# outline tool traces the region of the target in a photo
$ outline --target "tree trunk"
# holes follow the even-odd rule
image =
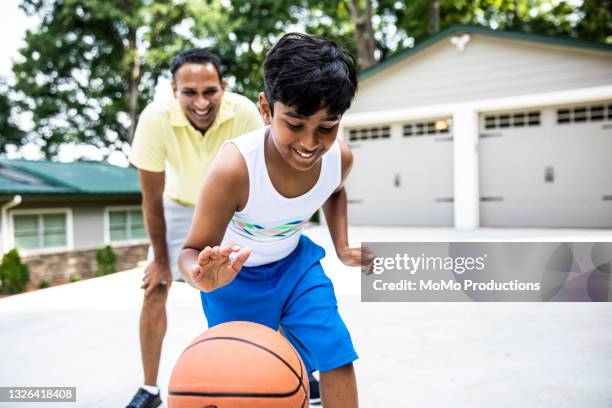
[[[429,34],[434,34],[440,31],[440,0],[431,0],[430,7],[429,30]]]
[[[138,86],[140,78],[140,66],[138,49],[137,44],[136,31],[134,28],[130,28],[128,34],[128,46],[129,48],[127,53],[129,59],[128,64],[128,105],[130,120],[130,126],[128,134],[128,142],[131,143],[136,129],[138,114]]]
[[[361,69],[366,69],[374,65],[376,62],[374,54],[375,49],[372,25],[371,20],[371,0],[365,0],[365,15],[361,8],[359,0],[350,0],[348,4],[352,17],[355,28],[355,38],[358,55],[358,63]]]

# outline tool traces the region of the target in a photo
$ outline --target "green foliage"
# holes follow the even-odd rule
[[[355,1],[363,11],[370,2],[373,15],[372,23],[376,42],[376,59],[382,60],[429,37],[429,23],[432,0],[399,1],[395,0],[144,0],[21,0],[21,9],[41,19],[41,26],[26,32],[26,46],[21,50],[22,58],[13,68],[16,82],[12,93],[4,92],[6,85],[0,84],[0,128],[3,132],[0,144],[0,153],[10,144],[22,144],[30,140],[39,145],[48,158],[54,157],[62,143],[84,143],[104,149],[109,154],[114,150],[122,150],[128,142],[138,114],[152,97],[159,74],[166,74],[172,56],[187,47],[196,46],[208,48],[221,58],[231,89],[255,101],[263,86],[263,64],[265,54],[284,32],[300,30],[329,37],[356,55],[355,25],[349,9],[349,2]],[[585,0],[579,5],[569,1],[535,0],[439,0],[440,30],[459,23],[536,34],[571,37],[612,43],[612,0]],[[32,113],[33,128],[26,139],[24,133],[9,119],[21,111]]]
[[[50,287],[50,282],[46,279],[43,278],[39,283],[39,287],[40,289],[44,289]]]
[[[69,280],[71,283],[81,281],[82,279],[81,275],[79,274],[72,274],[71,276],[70,274]]]
[[[95,276],[101,276],[113,273],[117,271],[116,262],[116,255],[113,250],[111,246],[107,246],[104,248],[100,249],[96,252],[97,270],[95,273]]]
[[[353,42],[353,24],[345,1],[333,0],[324,2],[311,0],[292,1],[288,0],[233,0],[229,2],[218,0],[203,1],[195,0],[191,4],[190,12],[194,22],[191,33],[195,39],[203,39],[196,43],[201,46],[208,47],[219,56],[229,77],[233,91],[240,93],[255,101],[263,88],[263,64],[266,53],[285,32],[299,30],[302,26],[307,33],[327,36],[355,53],[356,48]]]
[[[612,44],[612,0],[584,0],[578,11],[580,20],[576,26],[576,36],[580,38],[611,44]]]
[[[2,292],[12,294],[19,293],[25,290],[30,280],[30,274],[29,267],[23,263],[17,250],[18,249],[13,249],[4,255],[0,264],[0,280],[2,283]]]
[[[17,125],[14,120],[15,112],[14,104],[9,97],[10,89],[6,82],[0,78],[0,153],[6,153],[6,149],[8,145],[20,146],[24,144],[26,134]]]
[[[185,7],[182,1],[148,0],[22,0],[21,7],[27,14],[41,17],[41,26],[26,32],[26,46],[20,50],[23,60],[12,67],[17,81],[14,88],[19,94],[21,109],[32,112],[32,134],[48,159],[54,157],[62,143],[83,143],[112,150],[121,150],[129,140],[130,127],[147,102],[151,99],[158,76],[174,54],[186,46],[172,31],[185,19]]]
[[[454,24],[466,24],[496,29],[544,35],[577,37],[573,22],[576,16],[576,8],[565,1],[555,2],[548,0],[440,0],[440,31]],[[379,0],[377,12],[383,21],[387,21],[398,30],[393,30],[393,36],[387,36],[380,46],[385,56],[422,41],[429,36],[428,24],[431,0],[418,0],[404,3],[401,8],[397,6],[400,2],[393,0]],[[382,31],[380,25],[377,31]],[[399,44],[394,50],[394,44]]]

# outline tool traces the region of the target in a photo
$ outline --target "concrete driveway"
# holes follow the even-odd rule
[[[328,254],[324,265],[335,284],[341,312],[351,332],[360,357],[356,365],[362,407],[382,408],[393,407],[555,407],[612,407],[612,303],[360,303],[360,271],[345,267],[336,260],[325,226],[307,229],[307,234],[327,248]],[[77,386],[77,403],[52,403],[52,407],[123,407],[142,381],[138,337],[138,319],[142,296],[140,285],[142,268],[107,276],[0,299],[0,386]],[[469,230],[355,227],[350,229],[352,245],[358,245],[362,241],[612,241],[612,230]],[[164,347],[159,381],[164,399],[172,366],[187,343],[206,327],[197,292],[185,284],[173,285],[168,304],[169,326]],[[20,403],[17,407],[41,407],[40,403]],[[0,408],[12,405],[0,402]]]

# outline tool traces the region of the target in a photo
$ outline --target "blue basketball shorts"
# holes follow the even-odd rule
[[[301,236],[298,247],[285,258],[269,264],[253,267],[244,267],[230,284],[208,293],[201,292],[201,300],[209,327],[231,321],[249,321],[265,325],[275,330],[281,328],[283,333],[299,353],[309,373],[316,370],[327,371],[344,366],[358,358],[353,346],[350,335],[339,314],[332,283],[323,270],[320,261],[325,255],[324,249],[314,243],[307,237]]]

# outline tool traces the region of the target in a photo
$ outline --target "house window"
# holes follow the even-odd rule
[[[14,215],[13,220],[15,245],[21,249],[33,249],[50,248],[67,247],[67,218],[66,213],[53,213],[51,214],[34,214]]]
[[[111,210],[109,213],[109,231],[110,241],[114,242],[139,239],[144,239],[147,237],[145,229],[141,210]]]

